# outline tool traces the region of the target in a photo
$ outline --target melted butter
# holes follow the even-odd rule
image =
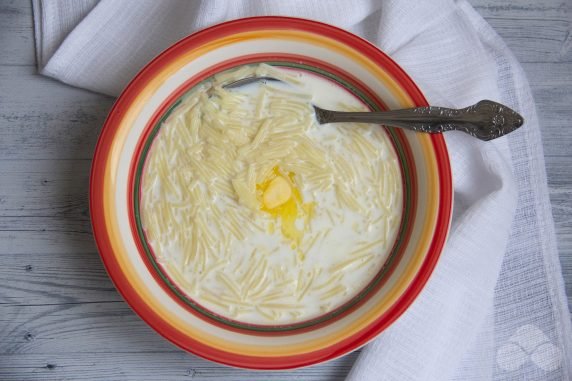
[[[289,201],[292,197],[292,189],[288,181],[281,176],[276,176],[268,185],[262,196],[264,208],[271,210],[276,208],[284,204]]]
[[[258,197],[261,205],[259,209],[271,215],[280,222],[281,233],[291,244],[292,249],[298,248],[304,235],[304,231],[308,228],[314,207],[314,202],[304,203],[301,193],[295,181],[295,174],[291,172],[284,174],[278,167],[274,167],[269,177],[263,182],[257,185]],[[297,224],[301,223],[303,227],[299,228]],[[270,230],[274,231],[274,224]]]

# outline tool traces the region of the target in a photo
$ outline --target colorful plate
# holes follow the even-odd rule
[[[282,17],[255,17],[219,24],[185,38],[158,56],[137,75],[124,91],[109,114],[96,148],[91,175],[90,203],[94,235],[104,263],[117,288],[135,311],[160,334],[178,346],[201,357],[232,366],[256,369],[285,369],[311,365],[338,357],[358,348],[374,338],[401,315],[417,296],[435,267],[448,233],[452,207],[452,186],[449,159],[442,135],[428,135],[393,129],[387,129],[400,156],[405,192],[404,218],[390,258],[370,285],[347,305],[326,316],[296,325],[273,327],[251,327],[226,321],[195,307],[161,271],[148,249],[138,221],[138,184],[144,155],[165,114],[176,105],[177,99],[197,83],[217,72],[243,64],[259,62],[309,69],[336,81],[357,95],[373,109],[390,109],[427,105],[423,95],[404,71],[387,56],[365,40],[332,26],[308,20]]]

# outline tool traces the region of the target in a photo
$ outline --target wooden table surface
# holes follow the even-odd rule
[[[36,74],[31,4],[27,1],[0,1],[0,380],[234,380],[267,380],[271,379],[334,380],[343,379],[356,359],[356,353],[326,364],[286,373],[249,372],[220,366],[184,353],[163,339],[134,314],[116,291],[103,268],[92,237],[89,219],[87,194],[90,163],[97,137],[113,99],[67,86]],[[572,96],[572,1],[566,0],[470,0],[475,7],[505,40],[519,59],[528,75],[537,104],[541,124],[551,200],[559,243],[560,256],[568,295],[572,295]]]

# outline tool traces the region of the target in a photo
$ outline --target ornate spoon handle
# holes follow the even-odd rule
[[[462,131],[482,140],[488,141],[505,135],[519,128],[524,122],[522,116],[506,106],[489,100],[483,100],[474,105],[461,109],[453,109],[433,106],[378,112],[341,112],[322,109],[314,106],[317,119],[320,124],[343,122],[366,123],[377,123],[421,132],[438,133],[454,130]]]

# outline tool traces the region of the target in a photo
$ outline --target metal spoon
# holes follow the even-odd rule
[[[455,109],[432,106],[385,111],[363,112],[342,112],[323,109],[313,105],[317,120],[320,124],[346,122],[357,123],[377,123],[425,133],[440,133],[453,130],[462,131],[481,140],[488,141],[505,135],[521,127],[524,121],[522,116],[507,106],[488,100],[482,100],[474,105],[460,109]],[[223,86],[227,88],[235,88],[259,81],[281,81],[271,77],[246,77]]]

